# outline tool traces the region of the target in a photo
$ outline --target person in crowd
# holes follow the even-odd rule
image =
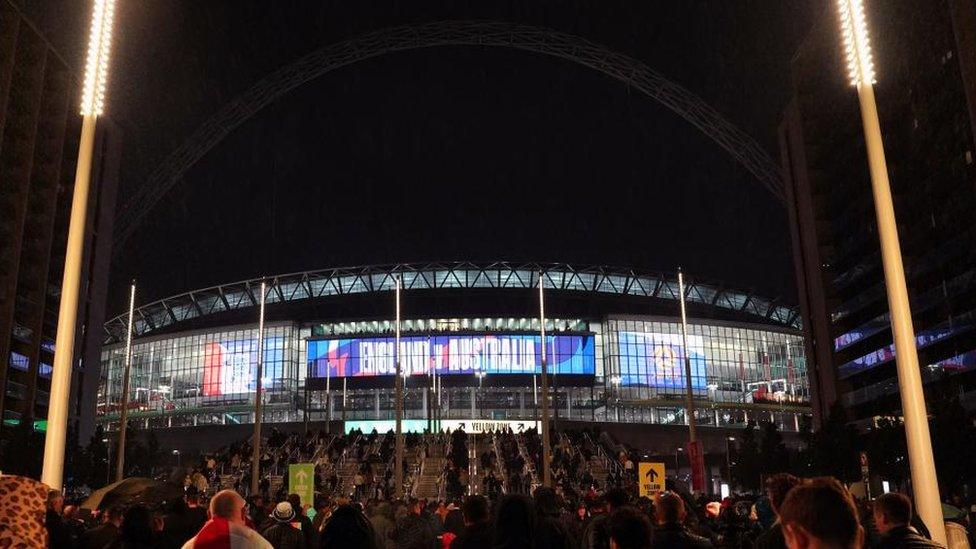
[[[139,504],[131,506],[124,511],[119,537],[105,548],[108,549],[154,549],[161,546],[158,534],[154,527],[154,522],[152,514],[146,506]]]
[[[80,549],[103,549],[105,546],[110,545],[120,536],[120,528],[123,516],[123,509],[119,506],[112,506],[103,512],[103,520],[101,524],[89,529],[82,534],[78,543]]]
[[[163,528],[161,534],[162,541],[161,546],[168,548],[179,548],[198,531],[202,524],[194,526],[190,523],[187,506],[184,499],[176,499],[169,504],[167,508],[166,513],[163,517]]]
[[[532,500],[526,496],[519,494],[505,495],[500,501],[496,511],[493,532],[492,549],[518,549],[535,547],[535,533],[536,517]]]
[[[653,528],[647,516],[636,508],[629,506],[623,506],[615,511],[608,519],[607,529],[609,533],[610,543],[610,549],[651,549]]]
[[[264,513],[265,507],[265,500],[263,496],[259,494],[256,494],[249,497],[247,508],[249,515],[249,519],[250,523],[258,527],[264,523],[265,519]]]
[[[490,549],[492,541],[492,531],[490,521],[488,498],[480,495],[473,495],[467,497],[462,504],[461,509],[464,526],[450,545],[450,549]]]
[[[681,496],[673,492],[662,492],[655,498],[655,516],[658,526],[654,533],[652,545],[653,549],[699,549],[711,547],[711,542],[705,538],[691,533],[684,525],[686,514],[685,504]]]
[[[609,515],[629,502],[629,496],[625,490],[615,488],[607,491],[603,498],[597,500],[598,505],[594,506],[594,515],[584,530],[582,541],[582,549],[608,549],[610,541],[607,523]]]
[[[262,536],[276,549],[306,549],[305,537],[300,529],[300,524],[297,520],[295,511],[291,503],[285,501],[277,504],[270,516],[273,522],[271,526],[262,531]]]
[[[446,513],[444,517],[444,533],[450,533],[456,536],[460,534],[464,529],[464,521],[460,503],[452,502],[446,507]]]
[[[191,540],[184,544],[183,549],[206,549],[222,547],[232,547],[236,549],[273,549],[270,543],[259,534],[245,525],[244,516],[245,501],[238,493],[232,490],[222,490],[213,496],[210,502],[210,514],[211,518]]]
[[[379,542],[379,546],[386,549],[395,549],[395,544],[393,538],[395,527],[392,508],[388,502],[382,501],[372,507],[369,520]]]
[[[331,515],[331,505],[329,499],[321,496],[315,498],[314,505],[316,513],[312,521],[313,530],[320,533],[325,523]]]
[[[64,498],[59,491],[51,490],[48,494],[46,508],[45,523],[48,533],[49,542],[51,547],[71,547],[72,543],[71,534],[70,530],[64,521],[62,515]]]
[[[910,525],[913,517],[913,510],[911,501],[907,496],[896,493],[889,493],[879,496],[873,503],[872,513],[875,525],[881,536],[880,542],[875,546],[879,549],[920,549],[938,547],[943,546],[928,539]]]
[[[427,521],[435,537],[441,536],[443,529],[442,516],[437,512],[439,507],[437,502],[430,502],[425,505],[421,516]]]
[[[782,473],[773,475],[766,480],[765,491],[772,511],[776,519],[769,529],[759,536],[755,542],[756,549],[786,549],[785,541],[779,519],[779,508],[782,504],[788,492],[794,487],[800,484],[800,479],[790,474]]]
[[[296,516],[295,521],[299,523],[301,531],[305,538],[305,546],[309,548],[314,547],[317,543],[317,533],[312,526],[312,522],[303,511],[303,509],[300,495],[296,493],[292,493],[287,496],[287,500],[294,509]]]
[[[190,487],[185,490],[184,500],[186,504],[187,512],[187,524],[191,533],[199,530],[208,519],[207,509],[200,505],[199,496],[199,491],[194,487]]]
[[[779,509],[779,521],[782,526],[786,546],[790,549],[801,549],[825,547],[844,549],[854,549],[860,547],[865,533],[858,520],[856,508],[852,497],[845,487],[835,479],[824,477],[807,481],[791,489]]]
[[[345,504],[337,507],[325,525],[321,534],[319,548],[324,549],[342,549],[349,548],[378,549],[382,547],[378,541],[377,535],[370,522],[357,505]]]
[[[85,524],[79,517],[80,514],[78,506],[74,505],[64,505],[62,513],[62,519],[69,533],[73,545],[76,545],[78,540],[85,530]]]
[[[541,487],[536,489],[534,496],[536,515],[536,549],[569,549],[573,544],[561,520],[559,501],[554,489],[546,487]]]
[[[399,549],[433,549],[436,545],[436,538],[428,520],[422,516],[424,507],[422,500],[413,499],[408,502],[406,514],[397,521],[394,533],[395,547]]]

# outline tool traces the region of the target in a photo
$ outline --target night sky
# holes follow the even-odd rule
[[[496,260],[595,263],[671,272],[680,263],[687,273],[795,302],[788,227],[784,207],[710,138],[652,99],[603,74],[574,63],[532,53],[501,48],[443,47],[384,55],[334,71],[291,92],[253,116],[186,173],[182,182],[166,195],[118,254],[113,268],[109,313],[119,312],[128,279],[138,278],[142,301],[243,278],[329,267],[409,261]],[[106,116],[125,132],[120,203],[124,203],[162,160],[211,115],[269,72],[323,46],[378,29],[410,23],[471,19],[504,21],[552,28],[588,39],[638,59],[701,97],[778,159],[776,128],[789,95],[789,59],[825,2],[812,0],[770,0],[533,2],[435,1],[258,2],[120,1]],[[54,0],[25,7],[73,62],[81,63],[88,2]]]

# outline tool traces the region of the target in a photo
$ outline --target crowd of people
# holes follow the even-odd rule
[[[181,496],[164,501],[112,505],[83,516],[75,503],[66,506],[60,492],[48,494],[45,523],[50,547],[73,549],[134,548],[258,548],[295,549],[362,547],[383,549],[562,548],[569,549],[690,548],[937,547],[904,494],[885,494],[870,502],[856,500],[840,482],[831,478],[801,479],[785,473],[768,477],[761,495],[721,497],[693,496],[672,480],[654,498],[638,497],[633,460],[626,452],[613,456],[611,469],[595,474],[590,468],[599,449],[592,438],[563,433],[556,437],[551,448],[552,488],[540,486],[536,471],[541,468],[542,442],[536,433],[494,433],[475,442],[465,433],[408,437],[411,453],[420,463],[428,455],[443,461],[442,488],[436,496],[418,497],[408,484],[399,499],[391,485],[392,437],[375,433],[339,437],[301,436],[272,433],[261,459],[271,471],[293,459],[317,456],[316,495],[311,502],[263,480],[257,493],[247,491],[249,477],[235,480],[232,487],[214,488],[230,464],[245,466],[251,449],[243,442],[206,456],[184,478]],[[953,529],[954,548],[973,534],[969,515]],[[352,483],[337,477],[336,463],[351,463]]]
[[[834,478],[799,479],[782,473],[767,480],[765,497],[774,518],[765,526],[754,509],[744,510],[730,501],[710,501],[699,507],[688,495],[670,490],[635,500],[624,490],[614,488],[585,502],[575,511],[550,488],[537,487],[532,494],[505,494],[494,502],[482,495],[467,495],[459,502],[446,503],[421,499],[357,501],[342,497],[334,501],[317,500],[313,506],[304,505],[295,493],[278,502],[257,495],[246,499],[230,488],[214,493],[204,510],[194,489],[160,513],[142,504],[105,509],[95,517],[95,524],[85,526],[55,491],[49,495],[46,523],[51,548],[165,548],[204,549],[211,548],[300,549],[323,548],[410,549],[544,548],[553,549],[637,549],[730,547],[781,548],[918,548],[941,547],[930,540],[923,524],[913,515],[911,500],[895,492],[880,496],[868,506],[858,506],[848,490]]]

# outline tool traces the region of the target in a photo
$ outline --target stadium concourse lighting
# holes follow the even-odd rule
[[[83,118],[69,224],[61,290],[49,404],[41,480],[55,491],[62,488],[68,409],[69,405],[73,350],[75,346],[75,334],[88,200],[96,124],[97,118],[103,111],[110,56],[115,0],[94,0],[81,110]]]
[[[931,532],[933,540],[945,545],[947,541],[945,531],[922,384],[919,368],[915,337],[885,156],[873,85],[876,81],[869,36],[862,0],[837,0],[841,30],[851,85],[856,88],[859,100],[877,221],[896,358],[896,364],[915,503],[919,515]]]

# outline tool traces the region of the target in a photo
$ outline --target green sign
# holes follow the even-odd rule
[[[290,493],[295,493],[299,495],[303,506],[312,506],[314,503],[314,464],[308,463],[303,463],[299,464],[289,464],[288,489]],[[300,514],[302,510],[295,509],[296,513]]]

